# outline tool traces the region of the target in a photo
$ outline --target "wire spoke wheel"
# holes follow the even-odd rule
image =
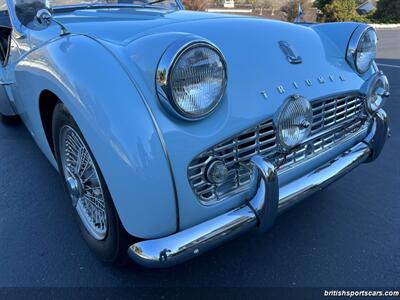
[[[101,185],[99,176],[90,153],[79,135],[72,127],[66,125],[60,130],[59,143],[60,155],[61,163],[66,182],[67,188],[73,204],[83,224],[91,236],[97,240],[103,240],[107,234],[107,217],[104,194]]]

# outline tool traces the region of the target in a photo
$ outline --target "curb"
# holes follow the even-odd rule
[[[400,28],[400,24],[368,24],[371,26],[377,29],[393,29]]]

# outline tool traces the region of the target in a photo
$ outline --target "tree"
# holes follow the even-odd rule
[[[287,21],[292,22],[295,20],[298,15],[299,4],[299,0],[289,0],[285,5],[281,7],[281,11],[283,12],[286,17]],[[309,10],[311,6],[310,2],[307,0],[301,0],[302,10],[304,15],[308,9]]]
[[[360,21],[360,17],[358,15],[356,11],[356,0],[334,0],[323,8],[323,12],[325,17],[325,21],[332,22],[337,22],[356,21]]]
[[[199,11],[205,11],[207,8],[207,0],[183,0],[183,5],[184,5],[186,9],[190,10]]]
[[[390,23],[400,23],[400,1],[398,0],[380,0],[377,4],[377,9],[374,14],[373,19],[379,21],[377,22]]]
[[[333,0],[315,0],[313,4],[313,6],[317,8],[322,12],[325,7],[333,2]],[[357,6],[362,4],[367,0],[355,0]]]
[[[264,9],[267,9],[272,7],[272,5],[269,0],[247,0],[246,2],[251,5],[251,6],[253,10],[254,11],[258,9],[260,11],[260,15],[262,15]]]
[[[323,11],[323,9],[324,9],[326,5],[331,4],[333,0],[315,0],[313,6],[317,8],[321,11]]]

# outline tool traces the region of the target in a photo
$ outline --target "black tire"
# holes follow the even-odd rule
[[[20,117],[18,115],[14,116],[8,116],[0,114],[0,118],[2,123],[6,125],[15,125],[19,123],[20,121]]]
[[[103,261],[117,265],[127,265],[130,261],[127,251],[130,245],[135,242],[134,238],[128,234],[122,225],[114,205],[110,194],[100,169],[78,126],[63,104],[60,103],[56,105],[53,115],[52,131],[55,155],[65,189],[69,193],[66,184],[66,179],[64,174],[60,157],[59,141],[61,128],[67,125],[73,128],[79,135],[88,150],[99,176],[101,186],[105,202],[105,207],[107,218],[107,233],[104,239],[100,240],[96,239],[89,233],[75,209],[74,210],[82,235],[91,250]]]

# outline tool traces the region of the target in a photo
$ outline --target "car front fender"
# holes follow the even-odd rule
[[[18,101],[18,109],[29,129],[39,146],[54,164],[54,160],[44,132],[40,117],[38,100],[42,91],[48,90],[55,94],[66,106],[81,130],[100,167],[123,225],[130,235],[140,238],[154,238],[173,233],[177,230],[177,212],[172,172],[168,164],[168,158],[154,120],[141,95],[124,69],[108,50],[98,42],[88,37],[80,35],[72,35],[52,41],[33,51],[16,64],[15,74],[17,85],[15,89]]]

